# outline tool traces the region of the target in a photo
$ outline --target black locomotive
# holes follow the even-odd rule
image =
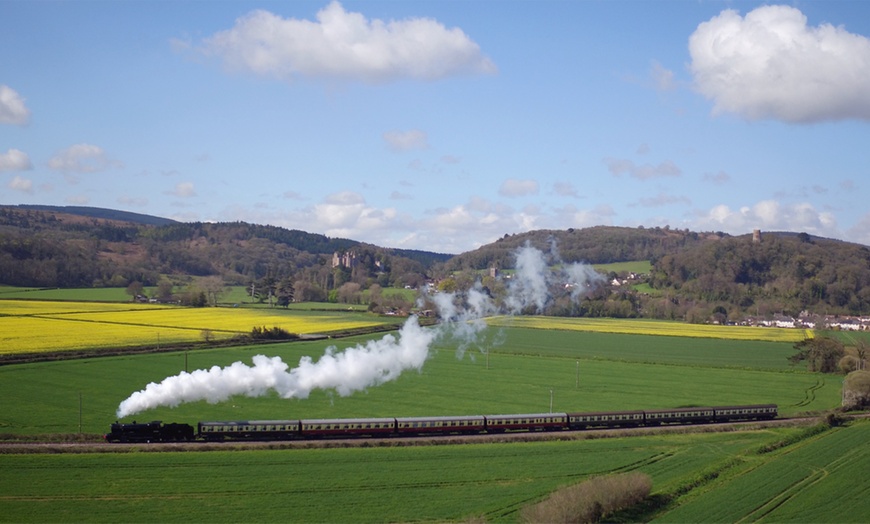
[[[329,438],[363,438],[438,435],[455,435],[516,432],[580,430],[591,428],[605,428],[763,420],[769,420],[778,416],[778,407],[774,404],[757,405],[681,408],[660,410],[570,413],[555,413],[387,418],[309,419],[198,422],[197,432],[188,424],[154,422],[144,423],[114,423],[105,438],[108,442],[173,442],[199,440],[205,441],[294,440]]]

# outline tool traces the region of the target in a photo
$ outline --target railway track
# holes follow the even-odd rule
[[[614,428],[462,435],[437,435],[418,437],[351,438],[346,439],[338,438],[307,440],[154,443],[107,443],[102,441],[46,442],[0,442],[0,454],[81,453],[128,453],[132,451],[154,452],[207,451],[222,451],[268,449],[303,449],[369,447],[390,447],[512,442],[555,440],[578,440],[678,433],[727,432],[756,428],[811,425],[820,421],[819,417],[793,417],[762,421],[752,421],[646,427]]]

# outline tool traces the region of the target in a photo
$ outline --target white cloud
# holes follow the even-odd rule
[[[554,191],[557,195],[571,197],[576,198],[580,198],[580,195],[577,189],[573,184],[566,182],[556,182],[553,187]]]
[[[658,195],[651,197],[644,197],[639,199],[636,205],[643,207],[660,207],[677,204],[682,204],[691,205],[691,200],[685,196],[670,195],[663,193],[659,193]]]
[[[839,237],[836,221],[833,214],[816,210],[810,203],[803,203],[784,205],[772,200],[767,200],[735,210],[726,205],[718,205],[699,216],[695,226],[699,230],[719,230],[732,234],[743,234],[756,229],[780,231],[801,231],[820,236],[831,237]]]
[[[5,153],[0,153],[0,172],[7,171],[22,171],[29,170],[33,168],[32,162],[27,154],[17,149],[10,149]]]
[[[89,198],[85,195],[72,195],[64,199],[66,204],[73,205],[85,205],[89,203]]]
[[[854,224],[853,227],[848,230],[847,235],[851,241],[860,243],[867,246],[870,246],[870,212],[860,217],[859,221]]]
[[[729,174],[723,171],[720,171],[714,174],[712,173],[706,173],[702,176],[704,181],[711,182],[716,185],[723,185],[730,182],[731,178]]]
[[[148,199],[143,197],[133,197],[124,195],[124,196],[118,197],[117,202],[123,206],[138,207],[145,207],[148,203]]]
[[[28,123],[30,116],[30,112],[26,106],[23,98],[13,89],[5,85],[0,85],[0,123],[16,125],[24,125]]]
[[[749,119],[774,119],[797,123],[804,123],[852,118],[870,120],[870,39],[827,24],[816,27],[807,27],[807,19],[798,9],[787,6],[762,6],[741,17],[735,10],[725,10],[709,21],[700,24],[689,40],[689,49],[692,59],[690,67],[697,90],[714,102],[714,114],[732,112]]]
[[[433,80],[460,74],[495,73],[496,66],[481,53],[479,46],[458,28],[449,29],[435,20],[424,18],[384,21],[377,19],[368,20],[361,14],[346,11],[339,2],[332,2],[316,14],[316,21],[284,18],[264,10],[255,10],[238,19],[231,29],[219,32],[204,40],[201,52],[219,57],[228,69],[286,80],[302,77],[353,80],[376,83],[406,78]]]
[[[662,162],[655,166],[649,164],[637,165],[632,160],[609,158],[605,158],[604,161],[612,175],[619,176],[626,174],[642,180],[670,176],[678,177],[682,175],[682,170],[671,161],[667,160]]]
[[[92,173],[102,171],[111,167],[123,167],[120,163],[109,158],[103,149],[95,145],[82,143],[74,145],[58,153],[49,160],[48,165],[50,168],[64,172],[87,173]]]
[[[676,84],[673,71],[666,69],[657,61],[653,60],[651,66],[650,75],[657,90],[662,91],[672,91],[676,89]]]
[[[182,198],[186,198],[195,197],[197,194],[195,190],[195,185],[191,182],[183,182],[175,185],[173,189],[164,193],[166,194]]]
[[[508,179],[503,182],[499,190],[499,195],[509,197],[515,197],[538,194],[539,186],[537,182],[533,180],[526,180]]]
[[[33,185],[31,180],[23,178],[19,176],[16,176],[9,182],[8,187],[13,190],[22,192],[27,193],[33,193]]]
[[[403,132],[397,131],[391,131],[383,133],[383,138],[391,150],[399,152],[417,149],[426,149],[429,147],[426,132],[415,129]]]
[[[389,198],[392,200],[413,200],[413,196],[412,195],[408,193],[404,193],[397,191],[392,191]]]

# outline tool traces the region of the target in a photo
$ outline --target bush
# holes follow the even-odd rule
[[[282,328],[275,326],[271,328],[254,326],[251,331],[250,338],[257,340],[290,340],[298,338],[298,336],[289,332]]]
[[[649,476],[638,472],[631,473],[602,477],[596,477],[572,486],[561,489],[551,494],[546,500],[523,509],[521,513],[522,522],[533,523],[591,523],[600,521],[603,517],[641,502],[650,494],[652,482]]]
[[[848,374],[845,379],[844,384],[843,406],[848,409],[856,409],[870,406],[870,371],[858,370],[860,371],[854,371]]]

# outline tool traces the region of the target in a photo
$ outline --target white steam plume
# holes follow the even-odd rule
[[[428,349],[436,336],[436,331],[423,329],[415,317],[410,317],[399,331],[397,338],[391,334],[337,353],[333,346],[315,363],[307,356],[301,358],[298,366],[288,372],[288,365],[279,357],[270,358],[260,355],[253,357],[253,368],[238,361],[224,368],[215,366],[208,370],[198,370],[169,377],[158,383],[151,383],[143,390],[134,393],[119,405],[116,415],[121,418],[160,406],[175,407],[182,403],[204,400],[212,404],[227,400],[234,395],[261,396],[273,389],[282,398],[307,398],[313,389],[334,389],[342,396],[393,380],[407,369],[421,369],[428,356]]]
[[[439,312],[441,323],[433,328],[422,328],[415,316],[410,317],[395,336],[389,335],[338,352],[332,345],[316,363],[308,355],[301,358],[297,367],[292,369],[279,357],[254,356],[252,366],[237,362],[222,368],[217,366],[169,377],[158,383],[151,383],[122,402],[117,409],[117,417],[122,418],[161,406],[175,407],[183,403],[205,400],[210,403],[219,403],[237,395],[257,397],[273,391],[283,398],[307,398],[313,389],[333,389],[342,397],[395,379],[403,372],[410,369],[420,370],[428,358],[431,345],[437,340],[456,344],[457,358],[462,358],[469,347],[475,346],[485,353],[488,347],[499,344],[500,333],[487,338],[485,318],[497,314],[522,312],[532,307],[540,314],[552,299],[551,290],[557,286],[570,287],[571,298],[575,300],[604,278],[589,266],[578,264],[563,266],[557,271],[551,270],[543,252],[527,245],[516,251],[516,271],[506,288],[507,295],[501,307],[479,282],[464,293],[440,293],[430,296]],[[556,253],[554,262],[560,264]]]
[[[559,257],[555,243],[551,242],[551,260],[559,269],[551,270],[543,252],[527,244],[516,251],[516,271],[508,286],[508,297],[505,303],[510,313],[519,314],[532,307],[536,313],[542,313],[554,296],[553,287],[560,286],[565,289],[570,289],[571,301],[576,301],[596,286],[604,281],[604,277],[598,273],[589,265],[580,263],[564,264]]]

